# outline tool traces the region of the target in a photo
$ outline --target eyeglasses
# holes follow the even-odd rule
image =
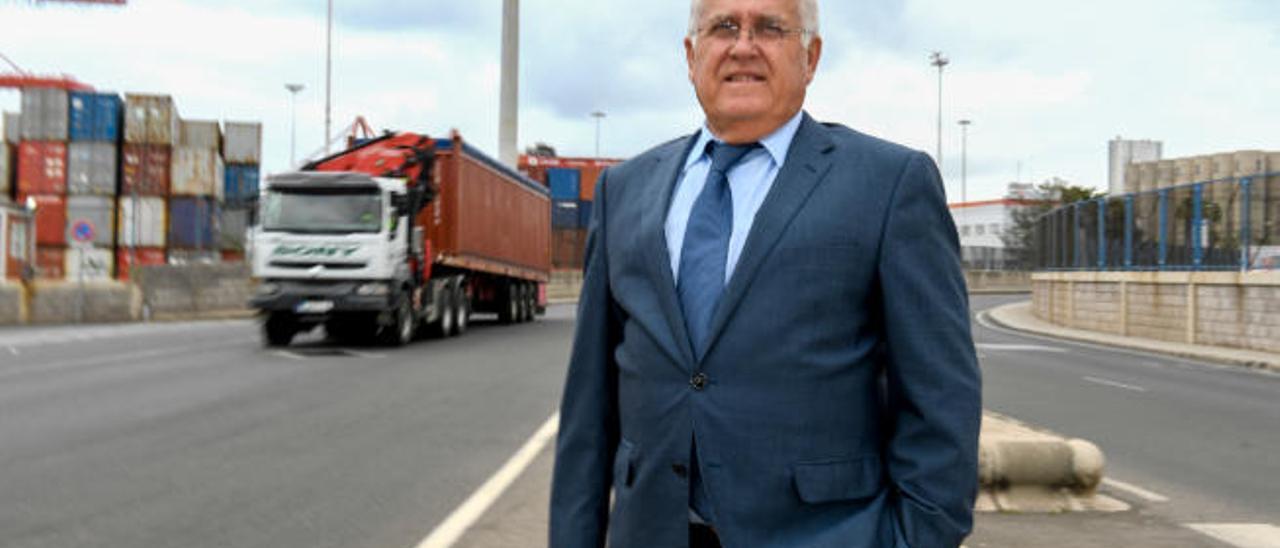
[[[792,35],[802,35],[809,32],[802,28],[788,28],[777,20],[765,18],[757,21],[753,26],[748,29],[748,37],[751,41],[762,44],[775,44]],[[728,43],[737,41],[743,29],[740,23],[730,18],[724,18],[697,30],[703,38],[722,43]]]

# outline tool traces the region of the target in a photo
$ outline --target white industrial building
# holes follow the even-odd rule
[[[948,204],[959,235],[964,266],[968,269],[1001,270],[1016,268],[1013,256],[1007,252],[1002,236],[1014,224],[1013,211],[1034,205],[1043,199],[1031,184],[1010,183],[1006,197],[1000,199]]]
[[[1126,193],[1125,184],[1125,169],[1128,164],[1134,163],[1158,161],[1162,159],[1162,142],[1150,140],[1125,140],[1118,136],[1109,142],[1108,194],[1112,196],[1116,196]]]

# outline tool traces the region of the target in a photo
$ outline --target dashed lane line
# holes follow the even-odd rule
[[[1150,502],[1159,503],[1168,502],[1170,499],[1164,495],[1142,488],[1138,486],[1111,478],[1105,478],[1101,481],[1104,486],[1126,492],[1139,497]]]
[[[1143,387],[1124,383],[1103,378],[1091,376],[1086,376],[1082,379],[1088,382],[1105,386],[1127,390],[1142,393],[1147,392],[1147,389]]]
[[[482,485],[460,506],[442,522],[419,544],[416,548],[448,548],[454,545],[462,536],[488,509],[523,472],[557,433],[560,412],[553,413],[511,458],[491,477]]]
[[[1271,524],[1253,523],[1187,523],[1186,527],[1238,548],[1280,548],[1280,527]]]

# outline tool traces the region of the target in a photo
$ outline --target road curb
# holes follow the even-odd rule
[[[1236,366],[1280,372],[1280,355],[1268,357],[1259,352],[1227,348],[1185,344],[1092,332],[1049,324],[1037,318],[1035,322],[1022,321],[1016,316],[1031,309],[1031,301],[1026,301],[998,306],[984,312],[986,318],[999,327],[1015,331],[1065,340],[1131,350],[1135,350]]]
[[[980,511],[989,511],[1049,513],[1072,511],[1120,511],[1128,509],[1126,504],[1096,493],[1103,478],[1106,458],[1100,448],[1090,441],[1066,437],[1027,425],[1016,420],[990,411],[984,411],[979,445],[978,468],[980,492],[976,507]]]

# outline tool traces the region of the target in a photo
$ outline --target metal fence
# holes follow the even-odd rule
[[[1169,187],[1151,191],[1078,202],[1057,208],[1039,217],[1034,226],[1034,265],[1040,270],[1280,270],[1280,172],[1263,175],[1226,179]]]

